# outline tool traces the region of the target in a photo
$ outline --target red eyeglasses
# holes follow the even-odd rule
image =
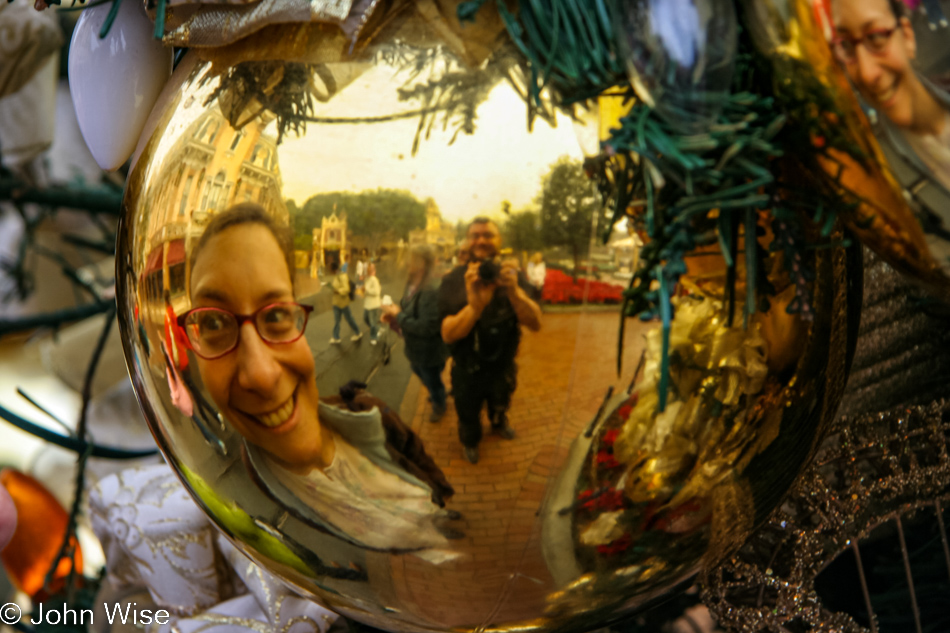
[[[846,36],[838,36],[832,42],[833,53],[841,62],[846,64],[853,63],[856,59],[858,46],[863,45],[868,52],[875,56],[882,56],[886,51],[891,38],[900,26],[896,25],[890,28],[872,30],[859,39]]]
[[[178,317],[177,323],[185,332],[191,348],[201,358],[212,360],[223,356],[234,350],[238,345],[241,327],[246,322],[252,322],[257,332],[265,342],[273,344],[287,344],[298,340],[303,334],[313,307],[292,302],[283,302],[266,305],[250,315],[239,315],[223,309],[210,307],[193,309]]]

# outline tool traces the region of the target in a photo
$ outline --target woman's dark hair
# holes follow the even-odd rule
[[[892,13],[898,20],[909,17],[908,13],[909,13],[907,5],[904,0],[887,0],[890,9]]]
[[[197,244],[193,249],[190,256],[190,263],[193,268],[198,255],[212,238],[230,228],[244,224],[259,224],[265,227],[275,238],[284,256],[292,286],[294,285],[294,274],[296,266],[292,231],[289,226],[278,223],[261,205],[251,202],[246,202],[235,205],[220,213],[214,215]]]
[[[420,259],[424,266],[423,282],[427,281],[431,276],[436,260],[436,254],[434,249],[431,245],[425,244],[419,244],[412,247],[410,251],[410,257]]]

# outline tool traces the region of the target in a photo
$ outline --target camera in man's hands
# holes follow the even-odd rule
[[[487,283],[493,283],[499,280],[502,268],[500,258],[496,258],[484,260],[480,263],[478,271],[480,281]]]

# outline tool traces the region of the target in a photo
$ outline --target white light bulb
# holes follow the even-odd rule
[[[142,3],[137,0],[124,0],[106,37],[100,40],[99,33],[111,7],[111,3],[84,9],[74,31],[69,52],[68,68],[70,88],[81,132],[96,162],[105,170],[114,170],[123,164],[132,153],[148,116],[172,69],[172,51],[152,36],[153,25],[145,13]]]

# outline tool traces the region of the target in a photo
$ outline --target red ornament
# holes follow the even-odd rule
[[[597,464],[604,468],[610,469],[615,468],[620,466],[620,464],[615,458],[612,453],[605,450],[597,452],[596,458]]]
[[[627,550],[632,543],[632,539],[629,534],[625,534],[616,540],[606,545],[601,545],[597,547],[598,553],[604,555],[614,555],[619,554]]]
[[[0,483],[7,489],[15,505],[18,519],[16,529],[10,542],[0,554],[0,558],[13,585],[31,597],[35,602],[62,589],[71,570],[72,562],[67,558],[60,560],[50,586],[44,592],[44,581],[49,570],[62,545],[68,522],[68,514],[52,494],[40,483],[30,476],[13,469],[8,468],[0,471]],[[78,543],[73,536],[71,546],[75,549],[76,574],[82,576],[82,554]]]

